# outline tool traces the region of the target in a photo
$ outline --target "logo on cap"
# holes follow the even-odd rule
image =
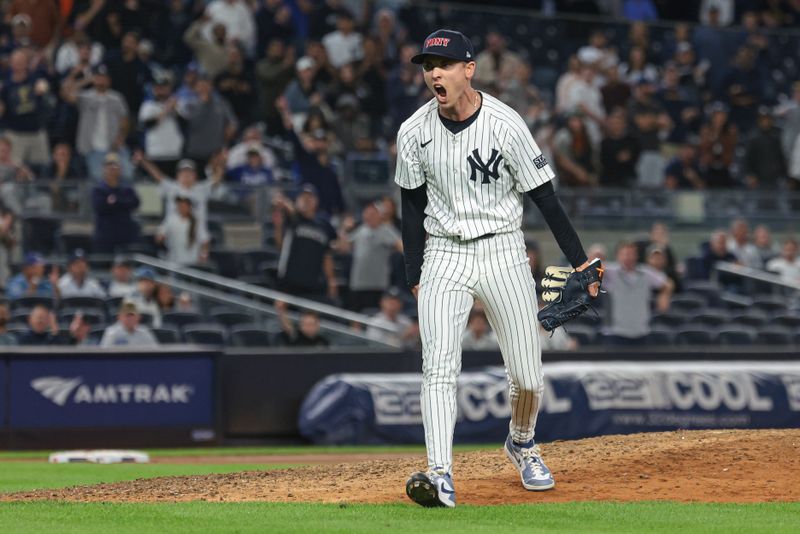
[[[440,46],[447,47],[451,40],[450,38],[434,37],[426,40],[424,47],[427,48],[433,46]]]

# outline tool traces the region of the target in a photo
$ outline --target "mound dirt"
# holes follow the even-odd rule
[[[755,502],[800,500],[800,429],[746,431],[688,431],[601,437],[575,441],[550,443],[542,446],[543,454],[557,481],[555,490],[539,493],[526,491],[521,487],[517,473],[500,449],[455,455],[454,474],[459,503],[494,504],[604,500],[624,501],[665,500],[688,502]],[[55,500],[94,502],[243,501],[357,503],[408,502],[404,492],[404,483],[409,474],[424,467],[424,458],[420,456],[323,465],[274,471],[255,471],[230,474],[143,479],[129,482],[0,495],[0,501]]]

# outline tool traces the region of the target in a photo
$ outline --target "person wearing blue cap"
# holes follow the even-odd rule
[[[23,271],[10,279],[6,287],[6,296],[11,299],[30,296],[58,298],[58,290],[57,285],[59,277],[58,267],[54,265],[52,268],[48,278],[44,278],[45,272],[45,262],[42,256],[35,252],[29,252],[25,255],[22,270]]]
[[[136,282],[136,291],[126,299],[135,305],[139,314],[146,314],[152,316],[152,326],[157,327],[161,327],[161,312],[156,297],[156,293],[157,285],[155,273],[152,268],[145,266],[141,266],[135,270],[134,275]]]

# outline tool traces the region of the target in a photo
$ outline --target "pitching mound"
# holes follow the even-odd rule
[[[730,502],[800,501],[800,429],[755,431],[705,431],[658,433],[604,437],[548,444],[542,447],[545,458],[555,475],[557,483],[555,490],[541,493],[527,492],[521,487],[517,474],[500,449],[456,455],[454,473],[459,503],[494,504],[596,500],[634,501],[651,500]],[[268,472],[251,472],[217,475],[159,478],[58,490],[45,490],[5,495],[0,500],[46,500],[127,502],[202,501],[253,501],[363,503],[408,502],[404,492],[404,482],[409,474],[424,467],[422,456],[324,465]]]

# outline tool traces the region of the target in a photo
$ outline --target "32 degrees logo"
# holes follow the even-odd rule
[[[75,404],[188,404],[194,392],[194,386],[187,384],[169,384],[159,383],[154,385],[148,384],[119,383],[115,384],[86,384],[81,377],[68,378],[55,376],[47,376],[34,379],[30,384],[32,388],[58,406],[64,406],[70,401]]]

